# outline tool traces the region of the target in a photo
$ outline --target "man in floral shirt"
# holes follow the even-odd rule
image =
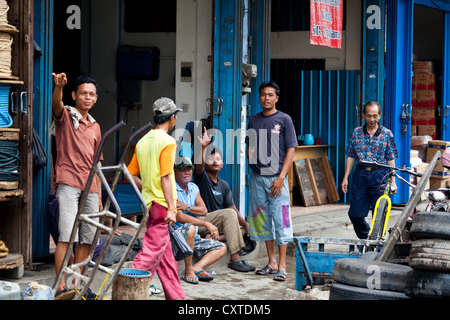
[[[353,175],[352,183],[351,202],[348,214],[358,238],[362,239],[366,239],[370,228],[365,219],[371,207],[373,209],[377,200],[383,193],[379,188],[381,180],[390,170],[376,166],[370,166],[359,163],[362,160],[395,166],[395,160],[398,156],[396,145],[392,132],[378,123],[381,116],[381,107],[377,101],[370,101],[364,106],[363,113],[365,121],[364,126],[355,128],[350,138],[345,152],[347,156],[346,169],[341,186],[344,193],[348,193],[348,177],[356,160],[356,169]],[[397,189],[394,177],[391,177],[391,189],[394,194]]]

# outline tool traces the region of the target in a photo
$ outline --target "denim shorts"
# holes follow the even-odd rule
[[[57,188],[56,195],[59,205],[59,220],[58,224],[59,232],[59,241],[64,242],[69,242],[72,231],[78,211],[79,203],[81,197],[82,191],[78,189],[65,184],[59,184]],[[97,228],[94,226],[80,220],[79,230],[75,238],[75,242],[79,241],[80,244],[92,244]],[[89,193],[85,203],[83,213],[93,213],[99,211],[99,201],[97,193]],[[98,221],[98,217],[92,220]]]
[[[277,240],[278,245],[284,245],[288,243],[288,240],[283,240],[283,238],[292,238],[293,234],[290,207],[290,196],[287,175],[285,178],[281,194],[275,197],[270,196],[271,189],[270,184],[278,177],[274,176],[265,177],[252,172],[250,183],[250,192],[251,196],[249,217],[250,235],[251,239],[257,241],[266,241]]]

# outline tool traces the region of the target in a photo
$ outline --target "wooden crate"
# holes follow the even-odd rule
[[[326,156],[316,159],[299,159],[294,161],[294,171],[297,178],[301,195],[305,206],[311,206],[337,202],[340,199],[337,190],[334,177],[332,173],[328,158]]]

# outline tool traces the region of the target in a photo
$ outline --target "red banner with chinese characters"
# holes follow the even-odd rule
[[[343,6],[343,0],[310,0],[310,15],[311,19],[310,26],[310,43],[314,45],[326,46],[334,48],[341,48],[342,40]]]

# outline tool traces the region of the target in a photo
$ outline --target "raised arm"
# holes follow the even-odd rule
[[[63,97],[63,88],[67,83],[67,78],[65,73],[62,73],[58,74],[52,73],[53,79],[54,79],[55,87],[53,91],[52,98],[51,107],[52,105],[52,113],[57,119],[61,118],[64,106],[62,99]]]
[[[206,126],[205,128],[204,126],[204,131],[202,135],[203,136],[197,137],[199,140],[201,144],[201,153],[197,151],[195,155],[194,162],[194,166],[195,174],[198,175],[202,174],[205,164],[204,153],[205,149],[211,142],[212,136],[207,134]]]

